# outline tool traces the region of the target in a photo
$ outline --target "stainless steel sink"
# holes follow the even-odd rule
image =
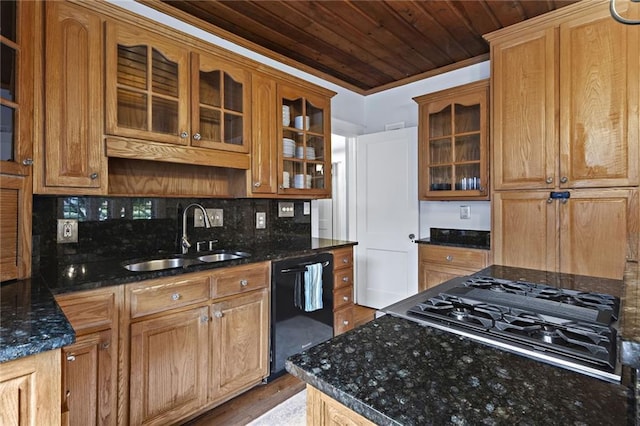
[[[221,251],[197,257],[197,260],[208,263],[215,262],[245,258],[250,256],[250,254],[245,252],[231,252]]]
[[[132,263],[127,263],[123,264],[124,268],[125,268],[131,271],[140,272],[154,271],[174,268],[186,266],[190,265],[189,259],[181,257],[173,257],[169,258],[154,259]]]
[[[129,271],[138,272],[145,272],[162,270],[206,263],[210,263],[245,258],[250,256],[249,253],[237,251],[225,251],[221,250],[194,258],[179,256],[173,256],[146,260],[126,262],[121,265]]]

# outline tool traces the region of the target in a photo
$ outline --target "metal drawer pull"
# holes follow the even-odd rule
[[[349,259],[348,257],[344,257],[342,261],[345,265],[346,264],[349,263]]]
[[[547,177],[546,179],[546,183],[549,184],[553,183],[553,177]]]
[[[174,301],[176,301],[180,299],[181,297],[182,296],[178,293],[174,293],[173,295],[172,293],[171,299]]]
[[[349,277],[343,277],[342,280],[344,282],[349,282]]]
[[[187,138],[188,138],[189,134],[188,132],[184,131],[180,133],[180,137],[184,139]]]
[[[568,182],[568,178],[566,176],[562,176],[564,177],[561,177],[560,182],[562,183],[566,183]]]
[[[99,175],[97,174],[99,173],[94,173],[96,172],[90,174],[90,179],[94,180],[97,179]]]
[[[201,140],[201,136],[200,133],[196,133],[193,135],[193,139],[197,141]]]
[[[343,325],[349,325],[349,321],[347,320],[343,320]]]
[[[27,158],[23,160],[22,163],[24,166],[29,166],[33,165],[34,161],[34,160],[30,158]]]
[[[450,262],[453,260],[453,256],[449,255],[447,255],[446,258],[447,261]]]
[[[69,355],[66,357],[67,361],[75,361],[76,359],[77,358],[73,355]]]
[[[240,284],[242,287],[246,287],[248,284],[248,280],[244,279],[242,279],[241,281],[240,279]]]
[[[343,301],[349,301],[349,297],[347,296],[343,296]]]

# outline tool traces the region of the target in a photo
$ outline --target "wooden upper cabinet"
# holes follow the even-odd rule
[[[32,41],[35,37],[37,2],[1,1],[0,8],[2,19],[0,42],[2,51],[0,81],[0,104],[2,129],[0,133],[0,281],[4,281],[29,277],[31,268],[32,161],[33,155],[34,120],[33,113],[34,108],[35,56],[36,49],[31,48]]]
[[[415,98],[414,99],[419,105],[419,197],[424,200],[445,199],[488,199],[489,194],[488,185],[488,79]]]
[[[190,139],[189,112],[189,52],[181,45],[173,43],[169,40],[130,25],[115,24],[110,22],[107,26],[106,67],[106,130],[108,134],[182,145],[188,145]]]
[[[249,149],[249,143],[251,135],[251,122],[249,113],[251,102],[251,75],[248,70],[224,62],[217,58],[211,57],[204,54],[192,53],[191,58],[191,67],[192,71],[191,82],[191,112],[192,146],[221,149],[247,153]]]
[[[182,44],[136,27],[113,23],[107,24],[106,84],[106,132],[111,135],[182,146],[213,149],[243,153],[249,153],[251,133],[251,74],[249,70],[216,57],[187,48]]]
[[[555,30],[551,28],[537,31],[491,44],[491,57],[492,71],[491,88],[492,92],[491,105],[492,158],[491,165],[493,171],[492,180],[493,189],[534,188],[554,187],[558,147],[556,136],[556,125],[555,105],[557,97],[555,71],[556,67]]]
[[[277,84],[272,78],[255,73],[252,78],[252,86],[253,126],[251,153],[251,176],[248,192],[259,195],[277,193],[277,171],[278,167],[277,158],[277,121],[278,117],[276,109],[277,101]]]
[[[39,193],[81,192],[91,194],[106,193],[107,175],[107,161],[102,148],[103,95],[103,53],[102,20],[100,16],[87,9],[64,2],[48,2],[44,5],[46,14],[44,39],[45,47],[44,66],[45,114],[44,142],[36,147],[37,156],[36,160],[35,191]]]
[[[317,198],[330,197],[332,189],[331,185],[330,98],[307,91],[300,87],[281,84],[278,88],[278,101],[277,110],[279,135],[278,148],[279,163],[278,174],[278,194],[313,196]]]
[[[495,190],[629,186],[638,185],[639,101],[639,86],[637,71],[640,65],[640,28],[621,24],[611,18],[606,2],[570,6],[545,19],[532,19],[525,25],[516,25],[485,36],[491,43],[492,85],[492,149],[493,185]]]
[[[640,28],[621,24],[611,18],[608,8],[605,7],[560,25],[560,187],[594,187],[639,185],[638,175],[640,126],[639,98],[640,94]]]

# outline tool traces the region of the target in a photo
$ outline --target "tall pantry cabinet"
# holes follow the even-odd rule
[[[638,258],[638,178],[640,125],[639,112],[640,84],[640,28],[621,24],[612,19],[606,1],[586,3],[582,2],[484,36],[491,44],[492,132],[492,243],[495,263],[499,264],[621,279],[625,260]],[[638,7],[629,13],[640,14]]]

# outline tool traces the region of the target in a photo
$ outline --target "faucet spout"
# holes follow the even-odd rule
[[[187,254],[191,244],[188,239],[187,232],[187,213],[190,207],[199,208],[203,214],[205,227],[210,229],[211,224],[205,208],[200,204],[196,203],[192,203],[186,207],[183,211],[182,226],[182,236],[181,240],[182,254]]]

